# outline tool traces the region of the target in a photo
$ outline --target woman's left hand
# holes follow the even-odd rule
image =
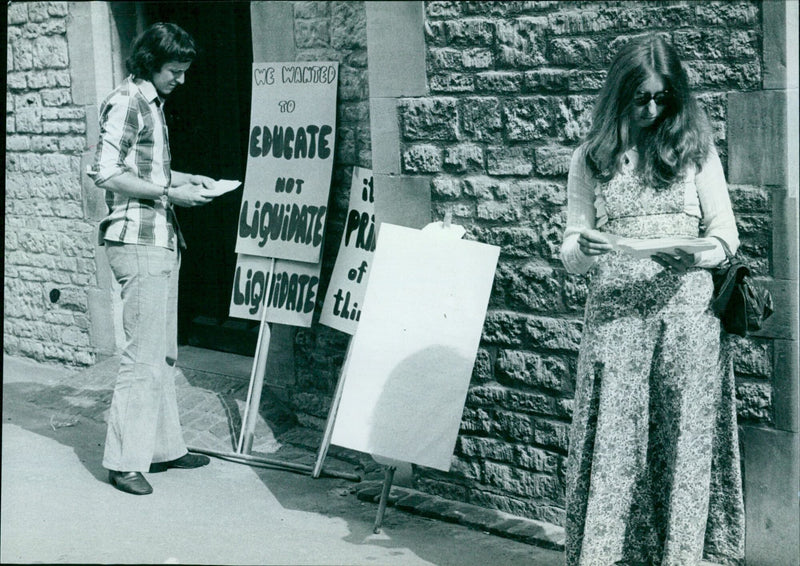
[[[695,265],[695,254],[685,252],[682,250],[676,249],[677,255],[675,256],[662,252],[657,253],[651,256],[652,260],[659,264],[667,270],[676,273],[683,273]]]

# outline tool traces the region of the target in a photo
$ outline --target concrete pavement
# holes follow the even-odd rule
[[[2,511],[0,515],[0,563],[155,563],[238,564],[490,564],[563,565],[563,554],[518,541],[555,536],[541,531],[541,525],[478,508],[469,509],[398,486],[391,495],[397,506],[387,509],[381,535],[372,534],[380,468],[367,458],[333,448],[325,466],[365,476],[368,481],[357,483],[335,478],[314,478],[286,471],[256,468],[213,458],[210,465],[197,470],[178,470],[146,475],[155,492],[142,498],[121,493],[109,485],[101,463],[105,431],[104,416],[109,402],[117,363],[113,358],[76,373],[23,360],[3,357]],[[250,359],[219,353],[218,366],[195,349],[181,349],[182,373],[178,386],[187,443],[211,450],[231,451],[247,387]],[[286,461],[312,463],[317,432],[294,428],[291,420],[276,403],[262,408],[253,452]]]

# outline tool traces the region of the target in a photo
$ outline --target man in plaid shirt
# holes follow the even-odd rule
[[[152,488],[141,472],[163,472],[170,468],[195,468],[209,463],[208,457],[188,453],[181,431],[174,382],[177,353],[177,296],[181,249],[186,247],[173,210],[174,205],[187,207],[207,204],[212,199],[203,193],[214,186],[212,178],[171,171],[168,133],[163,111],[164,98],[181,84],[198,50],[190,34],[174,24],[156,23],[135,40],[132,54],[126,63],[131,74],[103,102],[100,112],[100,137],[92,174],[97,186],[105,190],[109,214],[99,224],[99,243],[105,247],[111,269],[121,287],[125,341],[109,415],[103,466],[108,469],[110,483],[122,491],[139,495],[152,493]]]

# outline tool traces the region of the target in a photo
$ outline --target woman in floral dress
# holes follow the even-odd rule
[[[703,556],[725,564],[739,564],[744,554],[744,520],[731,361],[720,323],[710,309],[713,287],[710,269],[726,261],[719,237],[735,252],[739,239],[722,168],[705,116],[689,90],[687,76],[673,48],[658,37],[648,37],[627,43],[614,59],[595,106],[592,129],[573,156],[569,172],[567,225],[561,251],[562,262],[571,273],[589,274],[589,287],[578,366],[575,406],[567,467],[566,553],[568,566],[657,565],[692,566]],[[608,234],[630,238],[707,237],[715,248],[694,253],[658,254],[640,260],[616,250]]]

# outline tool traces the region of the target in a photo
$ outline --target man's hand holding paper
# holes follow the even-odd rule
[[[217,197],[227,193],[237,188],[241,185],[241,181],[231,180],[222,180],[214,181],[212,180],[211,184],[203,183],[202,195],[209,197]]]

